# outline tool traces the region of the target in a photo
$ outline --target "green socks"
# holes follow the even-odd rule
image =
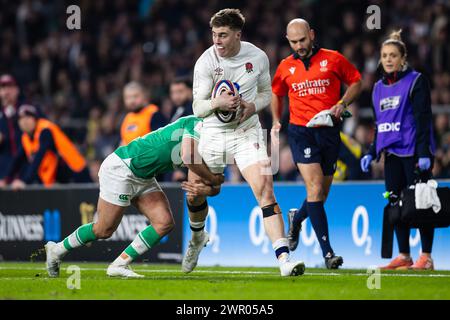
[[[160,236],[150,224],[149,226],[139,233],[133,241],[112,264],[119,265],[127,265],[138,257],[143,254],[151,248],[158,244],[161,238]]]
[[[73,249],[81,246],[93,241],[97,239],[93,231],[93,223],[89,223],[81,226],[75,231],[63,240],[63,244],[65,249],[69,251]]]

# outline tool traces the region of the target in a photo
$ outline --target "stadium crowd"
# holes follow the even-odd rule
[[[119,0],[73,1],[21,0],[13,2],[0,0],[0,74],[11,74],[20,88],[20,100],[38,106],[44,116],[60,126],[78,146],[87,159],[92,178],[96,181],[99,164],[120,143],[120,125],[126,113],[121,89],[130,81],[139,81],[150,91],[150,102],[159,106],[159,115],[169,122],[177,107],[169,93],[170,84],[177,78],[191,78],[195,61],[203,51],[211,45],[209,19],[212,13],[224,6],[220,1],[180,0]],[[349,107],[354,117],[345,120],[342,131],[348,137],[349,145],[358,146],[360,153],[345,152],[340,160],[347,165],[347,173],[338,172],[342,179],[383,179],[383,161],[374,166],[370,175],[363,174],[359,168],[359,157],[367,151],[374,135],[373,114],[371,104],[371,92],[374,82],[380,77],[378,48],[384,37],[394,29],[403,28],[403,37],[409,49],[408,60],[413,67],[427,76],[431,84],[435,135],[438,145],[433,172],[435,178],[450,178],[450,2],[445,0],[349,1],[330,1],[308,0],[264,1],[251,0],[247,1],[228,1],[225,6],[240,8],[246,17],[244,38],[264,50],[269,57],[272,76],[279,61],[291,53],[285,34],[285,25],[293,18],[302,17],[308,20],[317,32],[317,45],[338,50],[358,68],[363,78],[363,92],[359,99]],[[300,180],[282,129],[280,151],[280,169],[275,180]],[[69,30],[66,25],[67,18],[66,7],[77,3],[81,9],[81,30]],[[381,10],[381,29],[369,30],[366,24],[368,5],[377,4]],[[259,114],[264,128],[271,129],[270,107]],[[237,171],[232,166],[227,172],[227,181],[241,181]],[[285,109],[283,123],[286,129],[288,113]]]

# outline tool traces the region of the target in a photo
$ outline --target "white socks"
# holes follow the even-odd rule
[[[204,232],[205,220],[204,221],[196,222],[189,220],[190,225],[192,233],[192,240],[195,242],[201,239],[203,235]],[[192,228],[197,229],[204,228],[199,231],[196,231],[192,230]]]

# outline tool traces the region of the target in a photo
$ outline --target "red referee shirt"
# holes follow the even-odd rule
[[[314,115],[323,110],[329,109],[339,101],[341,82],[350,85],[360,80],[361,76],[358,70],[341,54],[336,51],[321,48],[310,57],[308,69],[306,68],[304,62],[291,55],[280,62],[272,82],[272,92],[278,96],[289,96],[290,123],[297,125],[305,126]]]

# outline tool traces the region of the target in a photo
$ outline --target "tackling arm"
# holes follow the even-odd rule
[[[212,173],[206,165],[201,157],[198,153],[198,141],[190,137],[185,136],[182,140],[181,153],[181,158],[186,167],[191,171],[196,174],[208,184],[211,185],[219,185],[223,183],[223,175],[216,175]]]

